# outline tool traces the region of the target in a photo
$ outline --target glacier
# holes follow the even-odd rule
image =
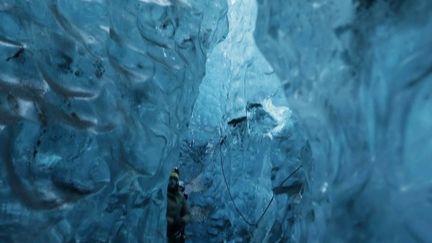
[[[193,220],[186,228],[188,242],[432,242],[432,163],[432,2],[425,0],[348,0],[217,0],[48,0],[44,1],[0,0],[0,242],[166,242],[166,189],[171,168],[178,166],[186,187]]]

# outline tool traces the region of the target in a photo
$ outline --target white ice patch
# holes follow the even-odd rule
[[[2,74],[0,74],[0,82],[2,81],[9,84],[18,84],[20,83],[18,79],[14,77],[8,75]]]
[[[290,120],[292,112],[288,107],[284,106],[274,106],[271,99],[266,99],[262,102],[263,108],[274,120],[275,120],[277,125],[270,131],[264,135],[271,137],[270,138],[272,139],[274,135],[275,135],[282,131],[287,125],[291,124],[292,123],[287,124]]]
[[[37,159],[36,161],[41,169],[44,170],[49,168],[56,164],[58,162],[62,160],[62,157],[58,155],[54,154],[38,154]]]
[[[35,109],[33,102],[21,99],[18,100],[19,106],[19,112],[20,116],[24,117],[30,120],[37,120],[37,117]]]
[[[82,0],[80,1],[87,2],[91,2],[89,3],[93,2],[101,4],[104,3],[104,0]]]
[[[313,1],[312,6],[315,10],[316,9],[320,8],[326,3],[322,3],[314,2]]]
[[[108,33],[110,32],[110,27],[105,25],[99,25],[99,28],[103,30]]]
[[[328,187],[328,183],[326,182],[324,182],[321,188],[321,192],[324,193],[327,191]]]
[[[140,0],[141,2],[148,3],[152,3],[162,6],[170,6],[171,4],[172,3],[168,0]]]

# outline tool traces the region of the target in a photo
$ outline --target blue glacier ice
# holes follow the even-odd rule
[[[175,165],[179,149],[179,137],[186,129],[205,69],[206,54],[219,42],[224,39],[228,31],[225,2],[203,1],[186,1],[173,4],[168,1],[79,1],[54,0],[50,1],[0,1],[0,44],[1,67],[0,80],[1,114],[0,122],[1,172],[1,202],[0,242],[163,242],[166,230],[165,207],[166,178],[171,167]]]
[[[168,176],[173,166],[179,166],[181,179],[185,181],[193,221],[186,228],[187,242],[431,242],[432,202],[432,2],[427,0],[289,0],[48,0],[44,1],[0,0],[0,242],[166,242],[166,189]]]

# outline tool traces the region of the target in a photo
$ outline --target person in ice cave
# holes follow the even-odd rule
[[[179,173],[178,169],[174,169],[170,175],[168,186],[167,203],[167,234],[168,242],[173,243],[178,243],[185,242],[185,227],[187,223],[191,221],[191,215],[184,194],[184,192],[180,190],[179,179]]]

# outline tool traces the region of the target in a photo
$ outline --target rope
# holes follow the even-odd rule
[[[256,224],[252,223],[246,219],[246,218],[240,210],[234,201],[234,200],[231,193],[230,188],[228,185],[228,183],[225,174],[223,166],[223,161],[221,153],[221,150],[220,152],[220,161],[221,165],[222,173],[227,190],[231,201],[232,201],[233,204],[235,209],[240,216],[242,218],[244,222],[250,226],[256,226]]]
[[[246,224],[253,227],[257,227],[260,222],[267,212],[271,205],[274,200],[275,195],[272,191],[272,196],[264,211],[262,213],[256,222],[257,223],[253,223],[248,220],[241,211],[237,205],[234,200],[229,186],[227,180],[224,169],[222,155],[222,146],[225,140],[226,136],[224,136],[219,144],[220,165],[226,188],[228,192],[229,197],[233,204],[236,211],[242,219]],[[287,176],[279,185],[280,186],[281,186],[303,166],[299,165],[296,169]]]

